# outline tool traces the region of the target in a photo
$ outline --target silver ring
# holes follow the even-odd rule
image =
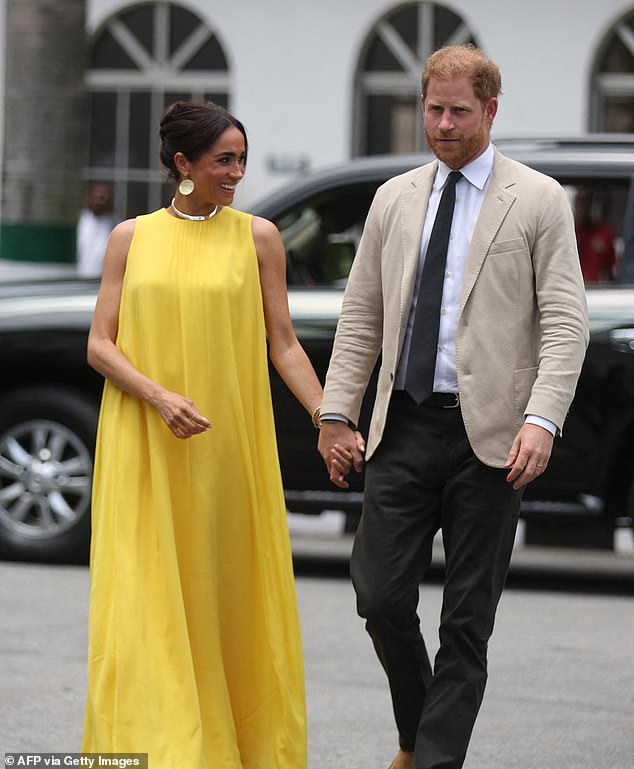
[[[545,465],[541,464],[536,464],[537,469],[538,468],[541,468]]]

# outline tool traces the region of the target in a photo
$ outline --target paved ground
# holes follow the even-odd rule
[[[631,769],[634,752],[634,666],[631,659],[634,630],[634,556],[517,547],[513,580],[519,589],[508,589],[503,596],[491,649],[489,686],[465,769]],[[397,744],[385,682],[361,623],[355,614],[353,592],[346,574],[346,554],[351,538],[323,530],[318,533],[293,534],[297,571],[297,585],[305,650],[309,728],[310,769],[386,769]],[[0,563],[0,755],[6,751],[75,751],[80,743],[85,692],[85,663],[88,586],[88,568]],[[437,577],[421,589],[421,616],[430,651],[434,653],[441,592]],[[436,553],[436,565],[441,566],[441,553]]]

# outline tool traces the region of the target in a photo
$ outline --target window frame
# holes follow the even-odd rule
[[[182,94],[183,98],[201,101],[213,98],[224,106],[229,104],[231,87],[231,70],[226,48],[218,34],[197,14],[185,6],[163,0],[150,3],[132,4],[119,9],[116,15],[106,20],[93,35],[91,49],[95,48],[103,35],[110,34],[137,68],[90,68],[86,74],[85,83],[89,97],[105,94],[113,94],[115,102],[115,134],[113,138],[112,163],[107,165],[96,163],[90,157],[84,172],[85,179],[110,183],[113,188],[114,210],[117,219],[122,219],[159,208],[166,203],[168,195],[165,172],[158,163],[159,151],[158,125],[170,93]],[[145,92],[149,97],[149,103],[147,167],[129,165],[131,95]],[[183,68],[212,37],[216,40],[228,65],[224,70],[188,70]],[[125,23],[126,14],[141,7],[153,15],[152,51],[148,53]],[[175,8],[184,11],[197,19],[197,25],[170,54],[170,12]],[[129,184],[145,184],[147,205],[141,210],[130,210]],[[91,113],[90,135],[92,144],[93,129]]]
[[[359,55],[354,80],[354,108],[352,128],[352,156],[363,156],[376,153],[368,152],[369,99],[373,96],[397,97],[410,99],[416,114],[416,121],[414,137],[415,145],[405,151],[417,152],[426,148],[421,110],[418,106],[421,90],[421,74],[427,59],[436,49],[442,46],[472,42],[478,44],[474,35],[455,9],[443,4],[419,0],[394,7],[374,24],[366,36]],[[366,64],[369,51],[378,38],[402,67],[401,71],[379,71],[366,69]],[[417,50],[413,51],[393,24],[393,19],[409,7],[415,7],[417,14]],[[440,12],[450,13],[459,21],[450,36],[444,37],[434,35],[436,16]],[[389,145],[380,150],[381,154],[393,152],[393,134]]]

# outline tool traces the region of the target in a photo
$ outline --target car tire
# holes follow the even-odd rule
[[[90,543],[90,506],[94,451],[98,413],[97,405],[79,392],[52,387],[37,387],[13,392],[0,397],[0,555],[3,559],[61,563],[87,563]]]

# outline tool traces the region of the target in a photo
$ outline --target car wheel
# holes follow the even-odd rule
[[[87,562],[90,540],[90,505],[95,437],[98,414],[96,406],[79,393],[51,388],[32,388],[0,397],[0,556],[8,559],[65,563]]]

